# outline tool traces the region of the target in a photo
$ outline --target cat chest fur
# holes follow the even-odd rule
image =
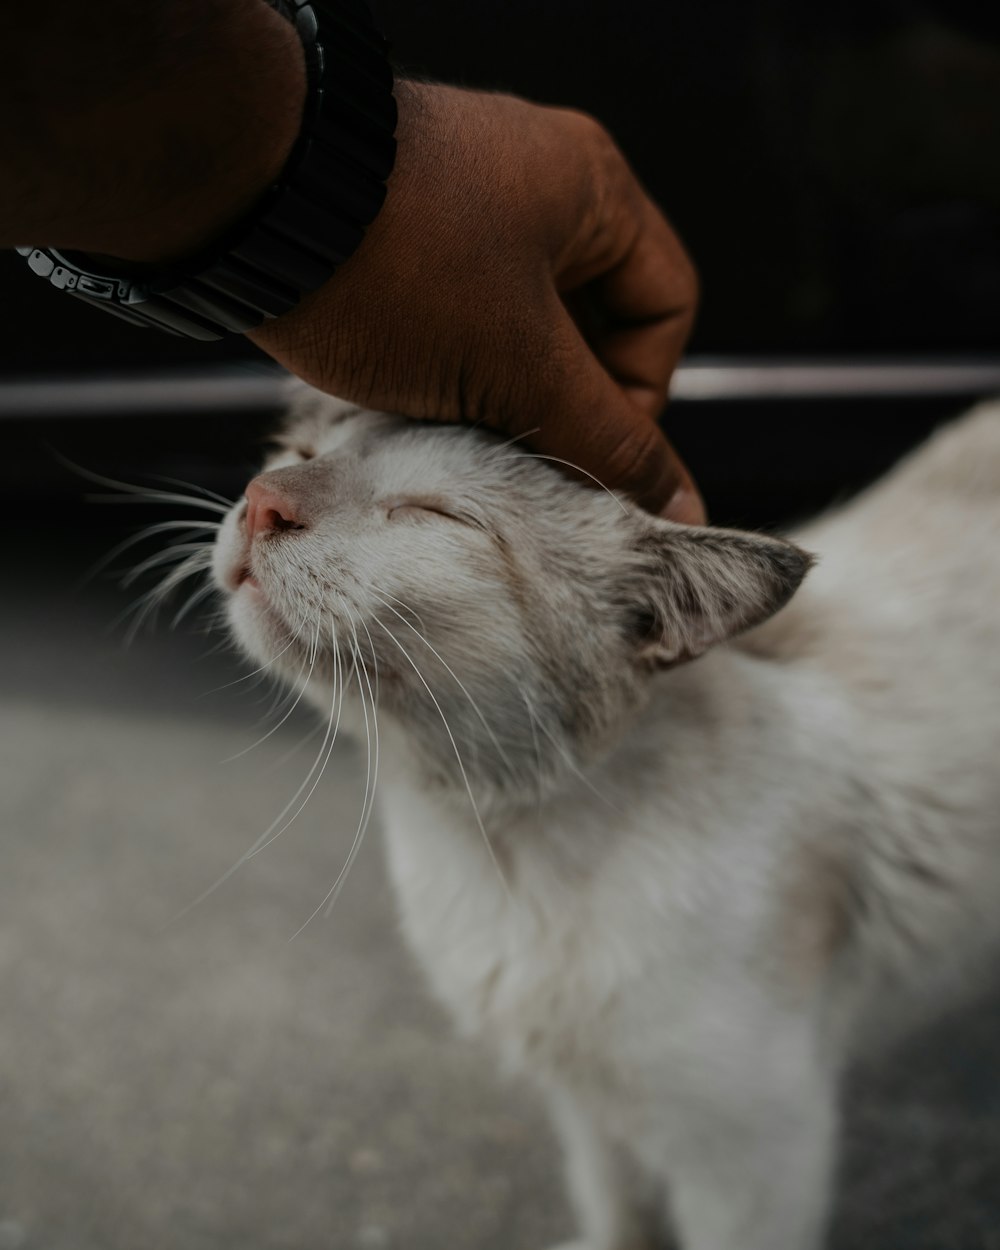
[[[576,819],[566,819],[567,804],[560,802],[563,821],[516,829],[509,856],[498,856],[508,878],[505,886],[474,825],[457,804],[449,813],[416,789],[390,784],[383,793],[389,869],[395,886],[404,934],[436,993],[465,1034],[485,1041],[509,1069],[599,1092],[609,1111],[641,1102],[646,1083],[670,1054],[679,1080],[704,1065],[703,1038],[714,1034],[735,1000],[743,1001],[753,1015],[774,987],[756,992],[754,969],[771,925],[771,902],[746,899],[726,916],[722,904],[735,888],[724,867],[730,857],[706,858],[701,838],[680,828],[643,835],[619,826],[613,831],[591,801],[580,798]],[[578,862],[592,861],[590,871],[574,870],[572,857],[547,853],[557,840],[584,844]],[[598,841],[609,850],[602,857],[593,855]]]
[[[643,960],[631,944],[608,940],[605,896],[582,897],[578,883],[547,879],[525,880],[516,863],[506,865],[510,880],[504,880],[478,836],[458,821],[452,826],[429,806],[395,793],[385,807],[389,867],[396,888],[404,932],[436,992],[465,1034],[485,1040],[512,1070],[552,1070],[608,1080],[607,1056],[617,1050],[616,1039],[629,1024],[627,985],[638,980]],[[595,920],[605,911],[600,930]]]

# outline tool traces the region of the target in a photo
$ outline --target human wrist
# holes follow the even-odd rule
[[[10,244],[34,243],[150,264],[161,264],[197,251],[241,217],[280,172],[299,131],[306,81],[302,44],[293,26],[264,0],[211,0],[194,13],[183,4],[151,6],[169,12],[171,26],[163,37],[166,47],[152,47],[155,23],[143,20],[138,30],[120,36],[136,43],[138,64],[109,91],[79,90],[76,110],[57,98],[39,122],[40,143],[19,162],[15,151],[10,160],[16,194],[0,214],[0,241]]]
[[[273,0],[301,45],[299,59],[305,71],[304,98],[296,107],[294,134],[276,147],[257,148],[277,159],[274,171],[265,163],[250,166],[269,170],[261,186],[253,179],[251,196],[234,212],[236,179],[209,178],[210,186],[226,188],[221,201],[203,198],[202,184],[188,179],[172,202],[174,212],[188,186],[197,194],[197,213],[183,223],[183,232],[147,234],[155,240],[155,253],[116,241],[112,248],[80,244],[17,247],[32,270],[55,287],[139,325],[152,325],[199,339],[215,339],[227,332],[244,332],[291,309],[304,294],[321,287],[355,250],[382,207],[395,154],[396,105],[386,43],[373,19],[352,0]],[[172,119],[164,123],[166,134],[172,133]],[[156,130],[152,139],[163,141],[164,133]]]
[[[327,388],[348,381],[310,372],[300,359],[316,337],[316,309],[321,306],[320,320],[324,336],[352,340],[364,320],[365,294],[373,284],[394,286],[416,263],[433,267],[441,261],[433,231],[428,229],[427,213],[432,212],[436,188],[463,183],[457,167],[466,160],[469,101],[479,94],[440,84],[397,76],[394,89],[397,110],[395,162],[387,181],[386,201],[354,253],[338,269],[329,282],[306,296],[288,313],[266,321],[248,332],[248,337],[264,351],[281,360],[296,359],[296,372]]]
[[[164,143],[160,162],[151,171],[144,198],[148,207],[133,213],[128,223],[114,230],[113,249],[106,253],[126,261],[163,265],[200,252],[242,218],[277,179],[299,135],[306,90],[306,74],[302,44],[292,24],[267,3],[257,3],[241,21],[230,21],[215,46],[207,40],[198,93],[185,100],[184,113],[167,139],[181,146],[179,161]]]

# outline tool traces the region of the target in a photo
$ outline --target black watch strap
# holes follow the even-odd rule
[[[32,270],[55,287],[133,323],[199,339],[218,339],[226,332],[244,332],[295,307],[302,295],[321,286],[354,251],[382,206],[395,156],[396,107],[387,45],[363,0],[275,0],[275,7],[295,24],[305,50],[307,73],[306,102],[299,136],[280,177],[248,215],[203,254],[165,270],[140,276],[110,271],[82,253],[30,247],[17,248]]]

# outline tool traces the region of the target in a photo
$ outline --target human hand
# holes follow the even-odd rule
[[[680,243],[602,126],[584,114],[534,105],[513,97],[401,81],[397,88],[399,150],[385,205],[359,248],[330,281],[290,312],[249,333],[260,347],[310,384],[365,405],[435,420],[481,422],[634,497],[648,509],[691,524],[704,521],[704,507],[690,477],[657,425],[672,373],[691,329],[697,298],[697,277]]]
[[[251,335],[262,348],[314,385],[366,404],[426,419],[481,421],[636,497],[644,506],[684,520],[703,520],[700,498],[655,423],[693,318],[697,281],[682,248],[602,127],[582,114],[532,105],[514,97],[399,81],[399,148],[386,202],[357,251],[325,286]],[[31,5],[9,5],[13,31],[0,56],[0,105],[32,125],[0,127],[0,175],[9,193],[0,206],[0,246],[34,242],[158,267],[202,252],[244,216],[277,178],[297,138],[306,88],[303,50],[293,26],[265,0],[147,0],[121,21],[123,0],[104,0],[82,7],[73,0],[53,0],[40,17]],[[50,73],[39,79],[31,54],[42,40]],[[97,61],[114,67],[110,77],[92,73]]]

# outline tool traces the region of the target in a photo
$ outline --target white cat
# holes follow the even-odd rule
[[[855,502],[795,536],[820,562],[787,608],[811,561],[797,546],[763,535],[683,527],[649,517],[623,499],[574,483],[528,452],[478,431],[412,424],[302,391],[276,457],[223,524],[213,566],[242,647],[308,690],[329,716],[328,740],[342,715],[373,737],[377,702],[378,793],[406,936],[457,1022],[543,1089],[564,1147],[585,1250],[646,1250],[676,1238],[683,1250],[810,1250],[820,1245],[830,1193],[841,1071],[861,1048],[886,1041],[981,978],[1000,945],[1000,406],[985,407],[941,434]]]

